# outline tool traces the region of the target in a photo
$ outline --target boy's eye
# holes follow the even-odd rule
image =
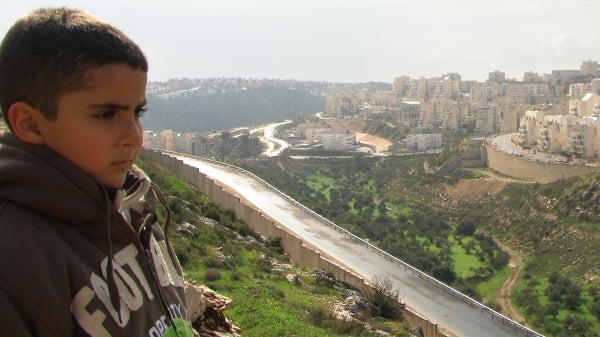
[[[105,112],[99,113],[97,116],[97,118],[102,119],[110,119],[114,117],[115,115],[115,111],[107,111]]]
[[[139,118],[143,117],[145,113],[147,110],[147,108],[143,107],[141,107],[135,110],[136,117],[137,116]]]

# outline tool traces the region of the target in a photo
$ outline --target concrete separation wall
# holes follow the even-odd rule
[[[487,159],[487,166],[502,174],[516,178],[546,183],[562,179],[591,173],[600,171],[598,167],[579,164],[547,162],[543,162],[516,156],[512,156],[492,146],[487,145],[485,148]]]
[[[284,226],[264,216],[260,210],[254,208],[250,205],[244,203],[242,199],[230,193],[196,168],[186,165],[182,161],[161,152],[144,149],[143,155],[156,161],[176,174],[190,184],[198,188],[222,208],[234,210],[237,217],[243,220],[255,231],[264,236],[273,238],[280,237],[285,251],[292,261],[300,265],[323,270],[331,273],[343,281],[358,289],[362,290],[370,286],[363,278],[344,268],[335,262],[321,256],[321,252],[305,245],[301,239],[286,231]],[[441,332],[437,324],[431,322],[406,306],[403,312],[404,319],[409,326],[422,331],[424,337],[446,337],[451,336]]]

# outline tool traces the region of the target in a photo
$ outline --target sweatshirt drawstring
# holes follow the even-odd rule
[[[111,236],[111,200],[106,189],[107,188],[103,188],[107,209],[107,228],[108,254],[108,258],[106,270],[106,280],[107,282],[110,300],[113,307],[116,311],[119,323],[120,326],[123,322],[121,315],[121,305],[117,287],[114,277],[113,250]]]
[[[166,244],[169,249],[169,253],[171,250],[171,246],[168,234],[168,230],[171,224],[171,212],[169,207],[167,201],[162,193],[157,186],[152,183],[151,182],[150,188],[158,198],[159,201],[163,206],[166,211],[166,216],[165,225],[163,229]],[[175,257],[171,256],[172,260]]]
[[[158,199],[158,200],[163,206],[166,212],[166,216],[165,223],[163,230],[165,242],[167,247],[167,251],[171,259],[175,261],[178,259],[174,256],[172,252],[173,250],[169,240],[168,231],[171,224],[171,212],[169,207],[167,201],[162,193],[157,186],[151,183],[150,188]],[[179,331],[177,325],[174,323],[173,318],[169,312],[168,316],[176,336],[182,336]],[[150,227],[156,220],[156,215],[152,216],[154,214],[151,214],[144,219],[142,228],[146,228],[147,222],[152,219],[153,220],[150,224]],[[161,290],[159,288],[159,295],[163,301],[163,305],[167,306],[164,300],[163,295]],[[148,231],[152,229],[148,228],[143,231]],[[182,332],[184,336],[188,335],[184,332]]]

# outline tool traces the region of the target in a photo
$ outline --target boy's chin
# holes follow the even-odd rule
[[[123,187],[125,183],[125,177],[124,175],[122,179],[114,179],[110,181],[105,181],[104,183],[100,183],[104,186],[111,189],[119,189]]]

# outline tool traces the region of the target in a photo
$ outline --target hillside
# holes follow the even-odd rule
[[[378,90],[391,90],[392,84],[378,82],[356,83],[336,83],[290,80],[230,78],[205,78],[197,79],[183,78],[160,82],[149,82],[147,91],[148,109],[143,121],[145,130],[158,131],[169,129],[179,132],[201,132],[259,125],[270,122],[302,118],[326,110],[326,98],[329,93],[346,92],[360,90],[371,92]]]
[[[320,271],[302,268],[290,263],[283,253],[280,239],[268,240],[255,233],[230,210],[222,210],[200,192],[152,161],[140,159],[139,164],[166,195],[172,214],[171,242],[189,280],[205,286],[230,299],[232,303],[220,303],[226,308],[225,317],[216,315],[217,319],[209,319],[203,322],[204,328],[213,331],[202,336],[229,336],[226,332],[218,331],[219,323],[223,327],[226,317],[241,328],[241,336],[309,336],[319,337],[330,336],[414,336],[402,323],[389,301],[382,294],[392,293],[394,289],[384,289],[379,293],[362,294],[329,275]],[[165,210],[161,208],[161,218],[165,219]]]
[[[595,331],[600,331],[600,262],[600,248],[597,244],[600,230],[597,221],[600,198],[600,174],[546,184],[524,182],[499,175],[488,169],[459,170],[448,174],[426,174],[424,168],[426,161],[438,159],[426,156],[370,158],[357,156],[352,159],[332,159],[292,160],[284,157],[257,162],[239,163],[304,204],[356,234],[369,239],[386,251],[496,309],[516,318],[549,336],[596,336]],[[511,264],[521,259],[525,264],[510,282]]]

